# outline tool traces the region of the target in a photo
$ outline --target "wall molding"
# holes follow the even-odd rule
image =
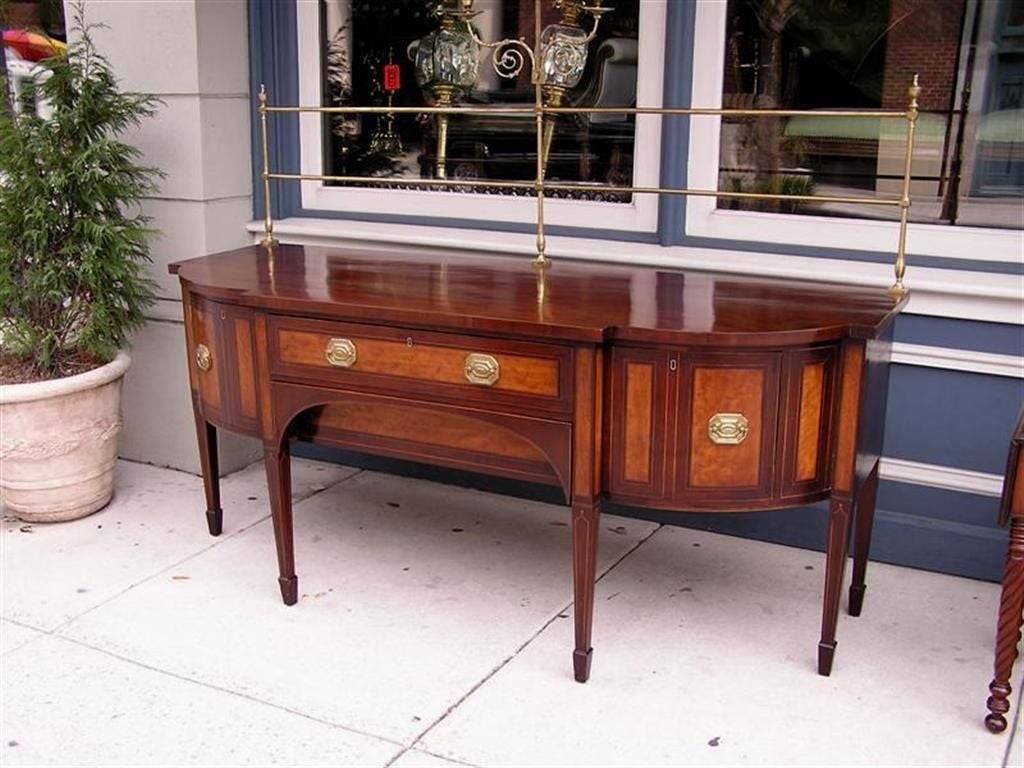
[[[923,345],[900,342],[895,342],[892,347],[891,363],[923,367],[928,367],[982,374],[1024,379],[1024,357],[970,350]]]
[[[879,469],[880,479],[958,492],[998,498],[1002,494],[1003,476],[971,470],[888,457],[881,457]]]

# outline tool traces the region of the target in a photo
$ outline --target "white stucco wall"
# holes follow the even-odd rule
[[[161,234],[152,244],[153,271],[160,299],[149,313],[150,321],[134,338],[132,352],[134,363],[126,380],[121,455],[126,458],[198,472],[198,455],[187,377],[180,295],[176,280],[166,272],[168,263],[252,242],[244,227],[251,217],[247,3],[243,0],[86,0],[86,19],[107,25],[93,32],[98,47],[109,59],[124,88],[155,94],[165,101],[158,114],[129,139],[144,152],[143,163],[159,167],[167,174],[158,193],[146,201],[144,208]],[[260,453],[257,443],[221,433],[221,470],[228,471],[249,462]],[[73,10],[66,6],[68,20]]]

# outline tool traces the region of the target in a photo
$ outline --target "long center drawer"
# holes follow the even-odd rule
[[[271,373],[275,378],[373,392],[392,392],[464,404],[471,403],[508,409],[526,415],[533,411],[563,415],[571,412],[572,377],[571,348],[565,345],[526,342],[360,324],[314,320],[283,316],[269,317]]]

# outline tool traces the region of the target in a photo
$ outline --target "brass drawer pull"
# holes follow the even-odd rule
[[[212,365],[212,355],[208,347],[202,343],[196,346],[195,355],[196,366],[202,371],[208,371]]]
[[[737,413],[716,413],[710,419],[708,425],[708,435],[712,442],[723,445],[737,445],[742,443],[749,434],[749,422],[743,414]]]
[[[330,365],[337,367],[351,367],[356,363],[357,355],[356,346],[350,339],[342,338],[331,338],[326,347],[326,358]]]
[[[500,378],[500,365],[497,359],[491,355],[478,353],[472,353],[466,356],[464,368],[465,377],[469,383],[481,386],[493,386]]]

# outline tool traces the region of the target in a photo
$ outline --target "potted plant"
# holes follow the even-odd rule
[[[120,387],[130,361],[125,349],[130,333],[144,323],[144,310],[154,298],[154,284],[147,275],[151,230],[138,205],[154,188],[159,171],[139,164],[140,151],[119,140],[123,133],[154,113],[158,100],[150,96],[119,91],[108,61],[96,51],[80,5],[75,11],[75,41],[64,54],[41,63],[48,74],[28,90],[31,104],[43,100],[50,108],[45,119],[31,109],[0,110],[0,444],[0,492],[7,510],[28,521],[67,520],[93,513],[110,501],[120,425]]]

